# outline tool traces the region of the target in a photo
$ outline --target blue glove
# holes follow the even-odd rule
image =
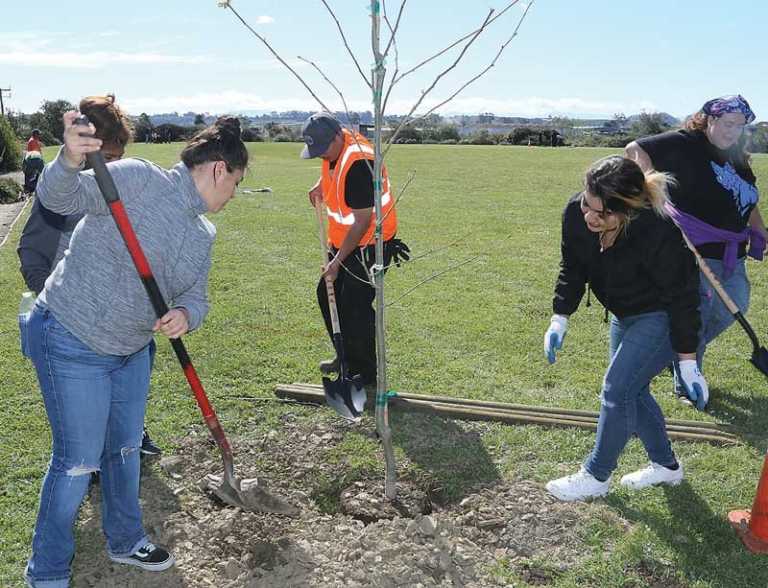
[[[687,397],[696,408],[701,411],[705,410],[708,403],[709,397],[708,384],[698,368],[696,360],[683,360],[679,362],[679,378],[685,390]]]
[[[552,316],[550,325],[544,336],[544,351],[549,363],[552,364],[556,361],[556,351],[561,349],[563,344],[567,329],[568,319],[566,316],[556,314]]]

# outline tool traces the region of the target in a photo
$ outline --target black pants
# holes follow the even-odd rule
[[[370,281],[368,270],[375,264],[375,246],[371,245],[362,249],[358,248],[346,258],[334,283],[335,293],[346,362],[351,376],[361,375],[363,385],[375,385],[377,375],[375,337],[375,311],[373,305],[375,298],[375,290]],[[325,282],[322,277],[317,285],[317,298],[325,323],[328,334],[332,339],[332,327]],[[391,260],[391,249],[388,242],[384,242],[384,267],[388,266]],[[332,248],[329,259],[335,255],[337,250]]]

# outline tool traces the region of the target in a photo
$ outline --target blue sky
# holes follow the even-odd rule
[[[707,98],[740,91],[750,101],[760,120],[768,120],[768,83],[765,78],[767,2],[752,0],[711,1],[707,0],[536,0],[518,35],[493,69],[440,111],[528,116],[610,116],[617,112],[666,111],[679,117],[696,110]],[[82,4],[47,0],[31,2],[4,2],[0,24],[0,87],[12,87],[12,96],[4,102],[13,109],[34,112],[43,100],[62,98],[75,102],[83,95],[113,92],[130,114],[179,111],[215,113],[319,108],[305,90],[227,10],[216,7],[216,0],[136,0],[93,3],[99,10],[73,11]],[[370,109],[370,94],[341,43],[335,25],[320,0],[233,0],[233,5],[292,64],[332,109],[343,109],[337,95],[310,66],[295,59],[299,55],[315,62],[342,91],[352,110]],[[506,0],[408,0],[398,40],[400,71],[438,51],[482,22],[489,8],[503,9]],[[522,12],[523,2],[497,20],[469,50],[461,66],[451,72],[428,98],[443,99],[489,63],[501,43],[509,36]],[[372,65],[368,0],[326,0],[335,10],[364,71]],[[393,91],[388,113],[404,113],[450,60],[447,56],[403,80]],[[383,2],[393,18],[400,0]],[[395,60],[391,54],[386,67],[394,70]]]

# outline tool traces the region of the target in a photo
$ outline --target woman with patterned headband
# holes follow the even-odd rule
[[[636,161],[644,171],[653,169],[672,174],[677,182],[669,189],[671,204],[669,213],[695,246],[743,314],[747,311],[750,295],[750,285],[745,268],[746,255],[762,260],[767,235],[765,226],[757,206],[759,196],[755,175],[750,166],[750,157],[745,147],[747,139],[744,128],[756,118],[748,102],[740,95],[729,95],[707,101],[702,108],[687,120],[683,129],[640,139],[627,145],[626,156]],[[700,368],[706,345],[727,329],[735,321],[707,280],[702,277],[700,287],[703,330],[698,358]],[[675,391],[683,400],[688,397],[679,382],[679,367],[675,366]],[[689,398],[700,409],[705,408],[706,402]]]

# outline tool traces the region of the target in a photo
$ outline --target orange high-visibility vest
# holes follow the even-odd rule
[[[330,170],[330,163],[323,159],[321,177],[321,185],[328,218],[328,240],[335,248],[339,249],[354,221],[353,210],[347,206],[344,195],[347,174],[353,163],[363,159],[374,160],[374,150],[369,141],[359,134],[354,136],[346,129],[342,129],[344,144],[334,169]],[[386,168],[382,165],[382,216],[384,220],[382,231],[384,241],[394,238],[397,228],[397,221]],[[374,244],[376,216],[374,211],[368,229],[358,243],[360,247]]]

